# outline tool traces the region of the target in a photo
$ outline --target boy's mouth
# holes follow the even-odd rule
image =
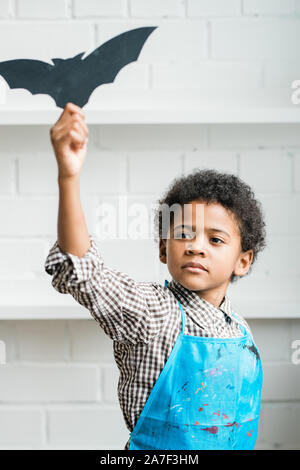
[[[208,271],[202,264],[195,262],[189,262],[182,266],[183,269],[186,269],[191,272],[197,272]]]

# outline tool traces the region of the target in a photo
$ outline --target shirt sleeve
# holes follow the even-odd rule
[[[131,278],[128,274],[108,267],[105,263],[94,238],[90,233],[90,247],[83,257],[78,257],[73,254],[63,252],[56,241],[48,253],[45,263],[45,271],[52,276],[51,284],[59,292],[63,294],[71,294],[75,300],[89,310],[94,319],[99,322],[104,331],[112,340],[135,344],[139,342],[148,343],[159,333],[170,311],[170,302],[163,289],[159,284],[147,282],[138,282]]]

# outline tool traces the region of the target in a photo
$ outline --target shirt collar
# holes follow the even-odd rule
[[[220,317],[225,317],[225,320],[229,322],[232,317],[232,313],[231,304],[230,300],[226,294],[225,295],[219,307],[216,307],[212,304],[204,299],[200,297],[193,291],[186,288],[178,282],[173,279],[168,283],[167,287],[169,287],[175,296],[180,302],[184,307],[189,307],[193,309],[198,309],[200,308],[205,310],[209,309],[209,311]],[[228,321],[228,317],[230,318]]]

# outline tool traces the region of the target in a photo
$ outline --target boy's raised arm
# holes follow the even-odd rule
[[[59,119],[50,131],[51,139],[58,165],[59,201],[58,228],[58,238],[50,250],[45,263],[45,271],[52,276],[52,285],[59,293],[70,294],[82,305],[89,310],[94,319],[98,321],[103,330],[111,339],[128,343],[149,342],[160,330],[169,313],[169,296],[164,297],[164,290],[160,285],[154,286],[150,283],[138,283],[128,274],[109,267],[105,264],[101,253],[92,234],[89,234],[80,200],[80,173],[86,153],[88,131],[81,108],[73,104],[68,103]]]
[[[68,103],[65,108],[59,119],[50,130],[51,140],[55,154],[58,166],[59,203],[57,231],[58,236],[57,238],[58,244],[62,251],[81,257],[87,252],[91,245],[90,239],[80,199],[80,174],[87,150],[88,130],[82,109],[74,104]]]

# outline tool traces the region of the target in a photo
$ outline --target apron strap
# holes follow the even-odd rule
[[[177,300],[180,308],[182,320],[182,327],[181,334],[185,333],[184,332],[185,324],[186,319],[185,321],[185,314],[180,302],[179,302],[178,298]],[[165,280],[165,284],[164,287],[167,287],[168,282],[169,281]]]
[[[237,316],[232,312],[231,312],[233,317],[234,317],[239,325],[239,326],[242,331],[243,335],[249,334],[247,330],[243,324],[241,322]]]
[[[182,327],[181,334],[184,334],[185,322],[185,314],[180,302],[179,302],[178,298],[177,301],[178,301],[181,312],[182,320]]]

